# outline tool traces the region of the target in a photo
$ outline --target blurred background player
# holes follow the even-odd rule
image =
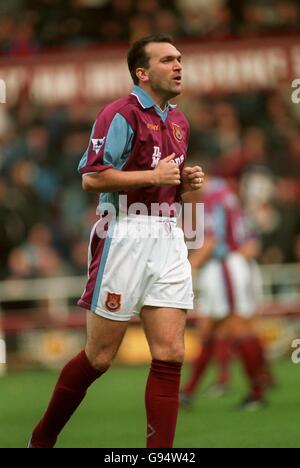
[[[234,351],[232,346],[231,339],[222,333],[222,329],[220,326],[220,330],[216,329],[214,339],[214,347],[212,359],[212,364],[214,364],[216,374],[215,377],[214,383],[211,384],[206,391],[207,395],[214,397],[219,397],[224,395],[230,390],[231,366]]]
[[[190,404],[209,362],[218,354],[222,367],[218,389],[221,393],[225,391],[228,384],[228,366],[232,347],[240,358],[249,379],[250,388],[249,393],[243,401],[240,407],[252,409],[260,407],[264,404],[264,384],[263,375],[266,366],[262,347],[251,321],[254,314],[258,311],[262,296],[260,272],[255,260],[258,254],[259,244],[242,209],[240,201],[224,179],[212,176],[211,161],[203,161],[207,176],[199,199],[204,203],[205,238],[203,248],[191,251],[189,257],[192,267],[195,289],[199,291],[199,298],[201,349],[191,367],[191,376],[181,392],[181,403],[186,406]]]

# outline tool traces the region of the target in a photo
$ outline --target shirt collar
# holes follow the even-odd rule
[[[145,109],[152,108],[150,107],[155,107],[161,110],[155,103],[150,95],[138,85],[134,85],[133,89],[131,93],[133,95],[136,97],[140,105]],[[167,110],[171,110],[177,107],[177,106],[168,102],[164,111]]]

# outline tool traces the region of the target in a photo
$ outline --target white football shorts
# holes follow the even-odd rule
[[[228,314],[234,313],[243,317],[249,318],[257,312],[262,302],[262,281],[259,267],[255,261],[250,261],[237,252],[233,252],[228,255],[224,262],[217,260],[209,260],[200,271],[195,282],[195,286],[199,293],[199,297],[196,302],[197,308],[202,316],[209,316],[218,319],[224,319]]]
[[[143,306],[168,307],[172,308],[193,309],[193,295],[191,269],[187,256],[187,252],[182,229],[177,226],[176,218],[171,218],[137,215],[123,215],[108,222],[108,216],[100,218],[91,231],[88,256],[88,279],[85,290],[78,303],[82,307],[109,319],[119,321],[129,321],[133,315],[138,314]]]

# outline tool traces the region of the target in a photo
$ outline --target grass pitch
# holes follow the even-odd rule
[[[268,394],[269,407],[255,413],[242,412],[231,409],[246,394],[246,383],[239,365],[233,366],[232,373],[231,392],[222,398],[213,399],[205,395],[203,391],[213,379],[212,370],[208,373],[196,397],[193,409],[188,411],[180,409],[175,442],[175,447],[188,448],[209,448],[232,447],[236,448],[257,447],[262,448],[267,447],[300,448],[299,426],[300,409],[300,365],[293,364],[288,359],[276,363],[273,367],[279,386]],[[144,447],[145,431],[144,390],[148,372],[148,366],[128,367],[115,366],[91,387],[86,398],[60,436],[57,447],[93,447],[118,448]],[[10,373],[0,379],[0,447],[25,447],[32,429],[44,410],[57,378],[58,373],[53,371],[25,371],[27,372]],[[184,367],[183,383],[188,374],[188,366]]]

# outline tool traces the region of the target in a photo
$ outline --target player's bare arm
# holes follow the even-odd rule
[[[173,152],[172,154],[161,160],[154,170],[136,171],[121,171],[116,169],[110,168],[100,173],[88,174],[83,177],[82,182],[83,189],[86,191],[99,192],[113,192],[156,185],[157,186],[169,186],[180,185],[180,172],[177,166],[171,162],[175,155]]]

